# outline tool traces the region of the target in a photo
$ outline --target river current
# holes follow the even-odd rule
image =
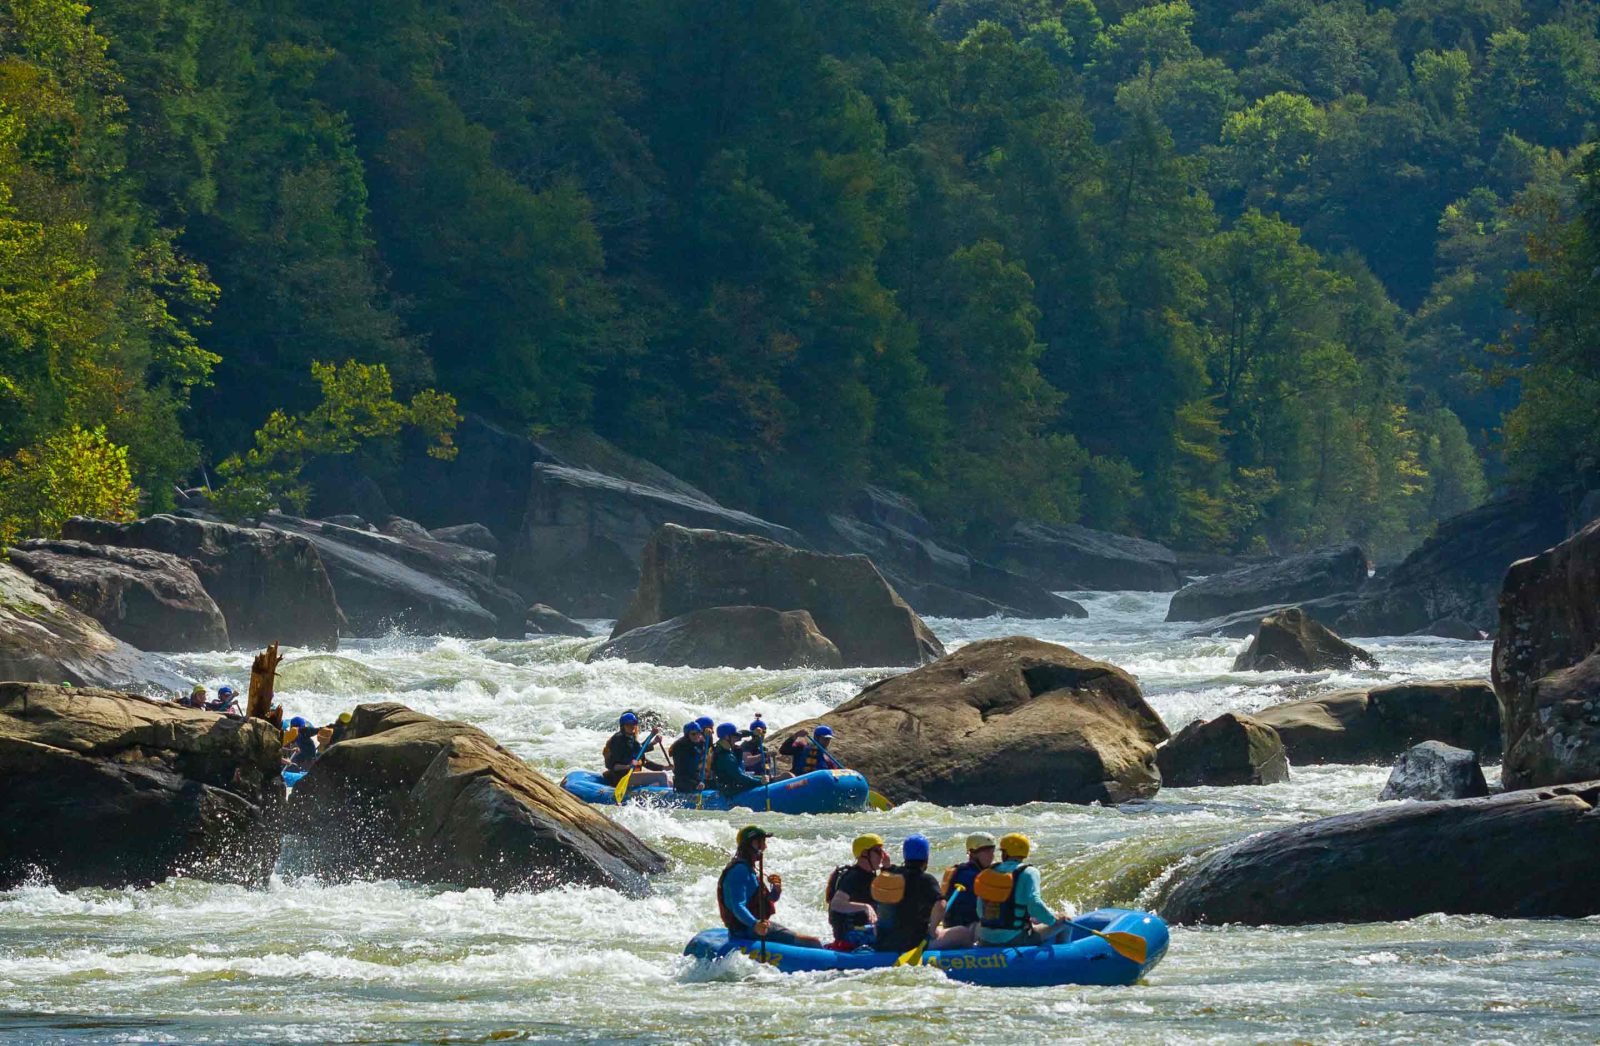
[[[787,882],[781,920],[800,931],[825,932],[821,885],[859,832],[879,831],[896,847],[913,830],[933,839],[935,869],[959,858],[967,831],[1027,831],[1053,907],[1145,906],[1184,854],[1203,844],[1371,805],[1388,774],[1385,766],[1294,767],[1289,784],[1250,788],[1164,789],[1155,800],[1111,809],[1048,804],[1011,808],[904,805],[888,813],[810,817],[623,809],[614,816],[674,862],[645,897],[578,888],[506,896],[390,882],[326,884],[297,873],[292,843],[265,892],[179,879],[146,889],[61,891],[43,882],[0,893],[0,1039],[19,1042],[349,1043],[608,1042],[1198,1042],[1203,1043],[1600,1042],[1600,920],[1517,921],[1433,915],[1402,923],[1275,928],[1174,928],[1169,954],[1142,985],[1129,988],[992,989],[953,983],[931,968],[785,976],[739,957],[720,967],[698,967],[680,955],[690,935],[717,922],[712,889],[738,826],[755,820],[774,830],[766,864]],[[776,727],[832,709],[885,671],[704,671],[581,661],[598,640],[469,641],[398,636],[346,644],[336,657],[290,652],[279,693],[288,710],[321,723],[361,701],[397,699],[426,713],[474,722],[549,776],[593,766],[620,710],[654,710],[674,726],[702,712],[743,724],[759,712]],[[1486,676],[1490,644],[1407,637],[1366,641],[1382,669],[1308,675],[1231,673],[1242,640],[1182,639],[1183,626],[1163,624],[1166,595],[1085,592],[1086,620],[929,620],[947,646],[1014,633],[1060,642],[1131,671],[1169,726],[1328,690],[1406,679]],[[248,651],[183,656],[193,675],[213,686],[248,679]]]

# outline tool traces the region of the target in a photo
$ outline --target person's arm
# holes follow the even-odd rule
[[[841,914],[865,914],[870,923],[876,923],[877,915],[875,907],[869,902],[858,902],[851,900],[846,890],[838,889],[834,894],[829,904],[829,911]]]
[[[781,745],[779,749],[779,754],[789,756],[793,756],[799,754],[803,749],[804,743],[801,739],[801,735],[795,734],[786,739]]]
[[[1028,916],[1036,922],[1048,925],[1054,923],[1058,917],[1044,904],[1040,895],[1040,876],[1037,868],[1028,868],[1023,870],[1019,877],[1016,901],[1027,912]]]
[[[628,751],[633,746],[629,745],[619,744],[616,735],[606,744],[605,755],[606,769],[625,773],[632,765],[632,759],[628,757]]]
[[[728,874],[724,880],[723,899],[726,906],[740,923],[748,929],[753,929],[759,921],[748,907],[748,903],[755,894],[757,886],[755,873],[746,866],[741,866]]]
[[[947,900],[941,899],[936,902],[931,911],[927,929],[928,936],[933,937],[937,935],[940,929],[948,904]]]

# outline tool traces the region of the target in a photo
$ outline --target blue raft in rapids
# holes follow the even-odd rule
[[[821,769],[793,778],[758,787],[729,798],[713,788],[697,793],[680,793],[667,786],[650,786],[630,789],[623,802],[670,807],[724,811],[739,807],[760,811],[770,810],[775,813],[796,814],[845,813],[861,811],[867,802],[868,786],[866,778],[856,771]],[[567,774],[561,782],[563,789],[584,801],[599,805],[616,805],[614,786],[605,783],[600,774],[591,771],[575,770]]]
[[[1107,907],[1082,915],[1075,922],[1096,931],[1132,933],[1146,940],[1147,958],[1141,965],[1117,953],[1107,942],[1075,927],[1066,941],[1046,946],[981,948],[923,952],[921,965],[935,966],[955,980],[996,987],[1033,987],[1067,985],[1116,986],[1137,983],[1161,960],[1169,944],[1168,925],[1155,914]],[[892,967],[899,956],[891,952],[840,952],[827,949],[775,944],[765,945],[753,940],[730,941],[727,929],[718,928],[699,932],[685,948],[685,955],[709,962],[737,952],[786,972],[850,971]]]

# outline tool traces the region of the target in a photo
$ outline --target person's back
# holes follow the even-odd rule
[[[979,873],[974,881],[980,919],[975,942],[981,946],[1036,944],[1060,931],[1066,923],[1057,918],[1043,902],[1040,893],[1040,876],[1038,870],[1024,863],[1031,850],[1031,840],[1019,833],[1013,833],[1000,840],[1002,862]],[[1037,931],[1038,924],[1044,924],[1048,929]]]
[[[904,864],[881,871],[872,882],[872,894],[878,917],[875,946],[880,951],[902,953],[927,940],[933,911],[941,898],[940,881],[927,871],[929,848],[927,839],[919,834],[906,839],[903,850]]]
[[[672,766],[672,784],[675,791],[691,793],[699,791],[703,786],[704,747],[703,736],[696,721],[685,725],[684,734],[674,741],[668,751]]]

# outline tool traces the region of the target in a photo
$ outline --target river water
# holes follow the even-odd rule
[[[619,820],[674,860],[651,894],[635,899],[592,888],[503,896],[387,882],[324,884],[295,873],[292,844],[266,892],[178,879],[143,890],[61,892],[44,882],[0,894],[0,1039],[22,1042],[351,1042],[355,1043],[600,1042],[1265,1042],[1369,1043],[1466,1041],[1526,1044],[1600,1041],[1600,920],[1524,921],[1432,916],[1404,923],[1317,927],[1175,929],[1167,958],[1136,988],[990,989],[952,983],[930,968],[786,976],[738,957],[722,968],[697,967],[679,954],[692,933],[716,922],[712,888],[738,825],[758,820],[775,831],[766,862],[787,881],[782,921],[802,931],[825,931],[820,884],[859,832],[877,830],[894,843],[916,830],[935,841],[934,867],[956,860],[968,830],[1029,832],[1052,906],[1144,905],[1186,852],[1213,841],[1371,805],[1387,774],[1382,766],[1297,767],[1289,784],[1255,788],[1163,790],[1155,801],[1112,809],[1037,804],[1011,809],[907,804],[891,812],[819,817],[620,810]],[[775,726],[827,711],[884,671],[701,671],[581,661],[595,640],[469,641],[399,637],[347,644],[336,657],[291,654],[279,693],[290,711],[321,723],[361,700],[397,699],[430,714],[473,721],[550,776],[593,765],[621,709],[654,709],[675,725],[701,712],[742,722],[761,712]],[[947,645],[1015,633],[1061,642],[1132,671],[1169,726],[1349,685],[1487,674],[1490,644],[1411,638],[1369,641],[1382,670],[1310,675],[1234,675],[1228,668],[1244,641],[1181,638],[1182,626],[1162,624],[1167,596],[1086,592],[1087,620],[930,620]],[[247,678],[248,652],[186,656],[193,673],[213,685]]]

